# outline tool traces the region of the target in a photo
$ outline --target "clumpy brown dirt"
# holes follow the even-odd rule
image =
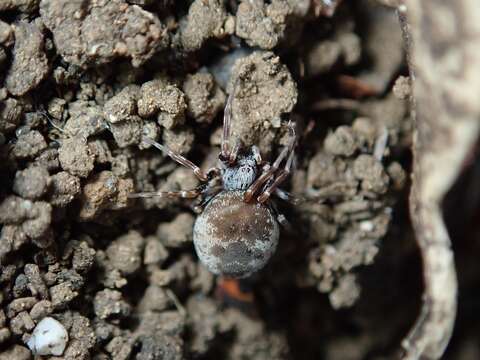
[[[344,2],[335,10],[322,7],[321,1],[300,0],[248,1],[195,0],[186,2],[139,0],[7,0],[0,3],[0,359],[29,359],[33,357],[25,344],[38,321],[49,315],[62,322],[70,336],[64,355],[51,359],[387,359],[395,357],[400,342],[417,315],[421,291],[421,267],[406,212],[412,130],[407,99],[410,93],[400,31],[394,11],[371,1]],[[191,245],[194,214],[188,201],[162,198],[130,199],[128,193],[145,191],[191,189],[199,184],[195,176],[140,140],[146,135],[208,169],[219,153],[223,110],[228,94],[234,93],[232,135],[245,146],[258,145],[264,158],[273,160],[287,140],[287,121],[296,122],[299,136],[294,172],[284,188],[304,200],[295,206],[278,199],[277,204],[290,223],[282,232],[279,249],[266,268],[240,285],[249,295],[241,306],[223,293],[219,281],[199,264]]]

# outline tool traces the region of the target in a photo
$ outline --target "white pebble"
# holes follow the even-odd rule
[[[46,317],[39,322],[35,328],[30,338],[27,343],[28,346],[34,355],[52,355],[59,356],[64,352],[68,339],[68,334],[63,325],[52,317]]]

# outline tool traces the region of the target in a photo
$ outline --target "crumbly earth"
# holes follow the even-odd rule
[[[421,266],[406,213],[412,127],[408,106],[410,88],[395,13],[370,1],[342,2],[330,18],[319,1],[267,0],[244,1],[198,0],[186,2],[141,0],[0,0],[0,359],[30,359],[26,343],[36,324],[48,315],[60,321],[70,336],[64,355],[50,359],[349,359],[385,359],[394,357],[398,343],[416,318],[421,290]],[[159,141],[208,170],[218,157],[224,104],[232,93],[232,144],[258,145],[264,159],[273,162],[288,140],[287,122],[296,123],[298,142],[293,174],[283,187],[302,200],[296,206],[277,199],[274,205],[290,224],[281,227],[277,250],[261,271],[240,282],[238,291],[228,292],[220,279],[206,270],[196,257],[192,240],[196,216],[189,201],[159,197],[131,200],[130,192],[187,190],[199,186],[196,176],[141,140],[144,135]],[[455,343],[447,359],[477,358],[480,348],[475,340],[476,326],[465,320],[463,337]],[[470,275],[465,285],[474,293],[479,277],[475,266],[461,266]],[[228,255],[236,260],[249,252],[242,248]],[[474,251],[461,253],[473,263]],[[237,225],[230,218],[220,225]]]

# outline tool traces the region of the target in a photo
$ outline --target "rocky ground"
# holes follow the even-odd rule
[[[336,9],[325,1],[302,0],[244,1],[197,0],[185,2],[141,0],[9,0],[0,2],[0,359],[28,359],[32,356],[25,344],[37,323],[47,315],[56,318],[67,330],[70,342],[60,359],[219,359],[392,359],[417,314],[422,284],[421,265],[406,211],[411,155],[412,125],[407,102],[410,92],[399,26],[394,11],[371,1],[344,2]],[[129,199],[128,194],[142,191],[192,189],[199,183],[195,176],[140,140],[146,134],[209,169],[219,152],[223,111],[227,95],[233,92],[233,135],[247,147],[257,143],[264,157],[273,160],[287,140],[287,121],[295,121],[299,132],[295,171],[285,188],[306,201],[294,206],[279,200],[278,205],[292,226],[282,231],[279,250],[266,268],[244,284],[254,293],[246,308],[231,305],[218,290],[218,280],[199,264],[192,247],[192,228],[195,218],[189,201],[163,198]]]

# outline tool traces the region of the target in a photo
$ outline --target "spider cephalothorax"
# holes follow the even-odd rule
[[[200,260],[211,272],[224,276],[241,278],[249,276],[263,267],[275,251],[278,241],[281,218],[270,201],[271,196],[275,195],[283,199],[289,199],[289,194],[278,187],[289,174],[292,166],[296,138],[293,124],[289,122],[290,139],[288,144],[280,153],[275,161],[271,164],[262,160],[261,154],[255,145],[243,152],[240,146],[230,147],[230,133],[231,115],[233,92],[229,97],[225,108],[222,143],[219,158],[219,165],[205,173],[197,166],[187,159],[151,139],[144,138],[144,142],[154,146],[176,161],[192,170],[202,183],[198,188],[175,192],[153,192],[132,194],[131,197],[143,197],[158,196],[192,198],[197,198],[199,213],[194,225],[193,238],[195,249]]]

